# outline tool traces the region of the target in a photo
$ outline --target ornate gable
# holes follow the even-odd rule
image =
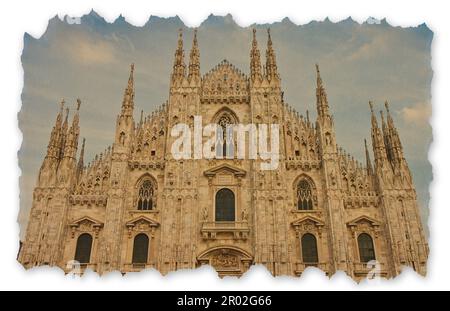
[[[322,231],[324,227],[324,222],[319,219],[315,217],[311,216],[308,215],[301,218],[292,222],[291,225],[294,227],[296,234],[297,237],[301,237],[304,233],[314,233],[318,235],[320,238],[322,235]]]
[[[94,232],[96,239],[100,230],[103,226],[103,223],[92,218],[88,216],[86,216],[76,220],[69,224],[69,226],[71,229],[71,237],[74,238],[76,232]]]
[[[157,228],[160,224],[154,220],[144,216],[140,216],[133,219],[132,219],[126,223],[126,226],[128,230],[128,238],[132,238],[133,232],[138,233],[144,232],[145,233],[150,233],[150,237],[154,237],[154,232],[156,227]]]
[[[237,177],[243,177],[246,175],[246,171],[242,169],[235,167],[225,163],[208,170],[204,172],[205,176],[210,178],[215,176],[216,174],[221,172],[230,173]]]
[[[368,225],[369,226],[377,227],[381,224],[378,221],[368,216],[362,215],[348,222],[347,221],[347,226],[352,227]]]
[[[70,227],[75,227],[77,228],[85,226],[94,227],[102,227],[103,225],[103,223],[92,218],[88,216],[86,216],[76,220],[69,224]]]
[[[155,227],[159,226],[159,223],[147,217],[143,216],[139,216],[127,222],[126,225],[128,227],[142,226],[143,225],[151,227]]]
[[[318,227],[322,227],[324,226],[324,222],[317,218],[308,215],[292,222],[291,225],[295,227],[306,226],[306,227],[311,226]]]
[[[202,99],[203,101],[236,102],[247,101],[249,95],[248,88],[249,86],[248,81],[248,77],[238,69],[226,60],[224,60],[203,76],[202,81]]]

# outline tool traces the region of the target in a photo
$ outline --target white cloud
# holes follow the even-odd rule
[[[111,63],[115,60],[114,54],[114,50],[110,45],[105,42],[95,42],[97,43],[89,42],[85,42],[81,41],[76,48],[77,50],[75,51],[79,57],[79,60],[85,64],[99,64],[97,63],[106,64]]]
[[[401,114],[403,118],[407,123],[411,123],[418,126],[424,126],[428,124],[429,119],[431,115],[431,105],[428,103],[418,103],[413,106],[407,107],[402,108],[401,113]]]

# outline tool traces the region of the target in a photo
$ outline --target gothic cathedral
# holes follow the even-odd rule
[[[85,166],[84,160],[85,139],[78,156],[80,100],[71,123],[62,105],[51,133],[47,150],[33,194],[33,202],[25,239],[19,254],[19,261],[27,268],[42,265],[58,266],[68,272],[77,263],[81,269],[89,268],[101,273],[117,270],[125,272],[154,268],[165,274],[171,271],[208,265],[214,267],[220,276],[232,275],[240,276],[254,264],[262,264],[274,275],[300,275],[308,267],[318,267],[330,275],[341,269],[355,279],[361,279],[373,271],[388,278],[399,274],[403,266],[410,266],[421,275],[425,275],[428,247],[419,214],[416,192],[398,133],[386,102],[386,116],[376,117],[371,103],[371,134],[374,164],[365,141],[366,160],[363,165],[337,145],[333,119],[318,65],[316,95],[317,117],[314,123],[309,117],[300,115],[284,101],[272,39],[268,31],[265,66],[262,62],[254,29],[248,76],[225,60],[202,76],[200,72],[200,53],[195,32],[188,66],[184,60],[183,38],[180,31],[170,82],[169,100],[150,114],[134,119],[134,65],[132,65],[120,112],[117,117],[114,143]],[[171,152],[171,146],[176,138],[169,134],[173,126],[182,122],[193,128],[194,116],[201,116],[204,122],[219,124],[279,124],[279,164],[277,170],[260,170],[261,159],[224,158],[175,160]]]

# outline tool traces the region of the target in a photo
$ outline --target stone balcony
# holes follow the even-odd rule
[[[248,225],[248,222],[244,221],[220,221],[216,222],[203,222],[202,225],[201,232],[203,239],[216,239],[219,234],[223,238],[227,235],[233,239],[238,240],[246,240],[249,235],[250,229]]]

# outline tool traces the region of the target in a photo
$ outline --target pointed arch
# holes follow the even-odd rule
[[[299,175],[295,178],[293,185],[293,187],[295,190],[297,186],[299,181],[303,179],[307,180],[310,184],[312,188],[312,189],[316,190],[316,185],[314,181],[309,175],[303,173]]]
[[[301,174],[301,175],[297,177],[294,183],[294,190],[296,194],[296,208],[299,210],[313,210],[315,201],[316,193],[316,189],[315,184],[312,179],[312,178],[305,174]]]
[[[232,118],[233,124],[237,124],[239,123],[239,119],[236,113],[231,109],[227,107],[222,107],[215,113],[211,121],[211,123],[218,123],[219,119],[224,115],[228,115]]]
[[[216,156],[219,158],[230,158],[234,157],[235,144],[234,141],[234,132],[227,133],[227,129],[229,125],[235,125],[239,123],[238,117],[231,109],[227,107],[223,107],[215,114],[213,118],[213,122],[219,125],[223,133],[217,132],[216,141],[217,139],[216,148]]]
[[[155,179],[150,174],[146,173],[137,180],[136,187],[136,210],[150,210],[154,209],[156,200],[156,196],[157,184]]]

